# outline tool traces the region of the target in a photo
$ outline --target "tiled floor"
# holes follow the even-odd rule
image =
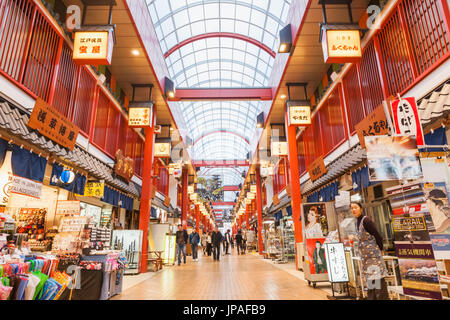
[[[281,267],[254,255],[250,254],[239,256],[235,253],[221,257],[221,262],[216,262],[210,257],[203,257],[200,252],[198,262],[193,262],[191,257],[187,257],[187,265],[166,267],[160,272],[130,277],[141,277],[133,279],[127,276],[124,285],[122,294],[112,299],[137,300],[276,300],[322,300],[327,299],[327,292],[320,289],[314,289],[308,286],[301,276],[297,276],[295,272],[302,273],[295,270],[283,270],[289,266],[284,265]]]

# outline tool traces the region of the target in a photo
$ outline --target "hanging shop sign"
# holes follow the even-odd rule
[[[311,107],[308,105],[298,106],[300,105],[290,105],[288,108],[288,118],[289,122],[288,125],[291,126],[301,126],[310,125],[311,123]]]
[[[85,186],[84,195],[84,196],[89,197],[93,197],[102,198],[104,195],[104,190],[105,184],[104,182],[96,181],[88,181]]]
[[[283,142],[273,141],[271,144],[271,155],[274,156],[287,156],[288,154],[288,146],[287,142]]]
[[[257,186],[255,185],[251,185],[250,188],[250,192],[256,194],[257,190]]]
[[[164,206],[169,207],[170,205],[171,200],[170,197],[165,197],[163,204]]]
[[[35,198],[40,199],[43,185],[42,183],[25,178],[17,176],[13,176],[12,180],[12,184],[10,186],[10,193],[15,193],[17,194],[29,196]]]
[[[188,194],[193,194],[194,192],[194,185],[189,185],[188,188]]]
[[[369,181],[410,180],[419,179],[423,177],[416,140],[413,136],[369,136],[365,138],[369,172]]]
[[[77,31],[74,35],[74,40],[73,59],[76,64],[81,65],[110,65],[111,63],[114,44],[114,36],[112,28],[111,30],[93,31]]]
[[[116,153],[116,161],[114,169],[115,169],[115,173],[130,182],[134,174],[134,160],[128,157],[125,157],[122,151],[122,150],[119,149]]]
[[[58,200],[57,202],[56,211],[56,215],[79,215],[81,210],[80,201],[66,200],[68,201],[62,200]]]
[[[338,26],[340,28],[336,30],[335,26],[327,25],[323,25],[321,32],[321,40],[325,63],[356,63],[360,61],[362,57],[361,38],[360,30],[351,25],[346,26],[342,25]]]
[[[155,157],[164,158],[170,158],[171,150],[171,143],[169,142],[165,143],[155,143],[154,155]]]
[[[355,126],[360,143],[362,148],[365,149],[365,142],[364,137],[369,136],[388,135],[389,131],[389,127],[387,122],[386,115],[382,104],[374,110],[365,118]]]
[[[325,243],[324,245],[325,249],[325,253],[327,265],[328,275],[330,282],[335,283],[342,283],[349,282],[349,276],[346,259],[344,247],[343,243]]]
[[[327,169],[325,165],[323,157],[321,156],[312,163],[308,168],[308,170],[311,180],[314,181],[318,179],[327,173]]]
[[[394,123],[397,134],[405,135],[416,136],[418,146],[424,145],[424,139],[423,132],[418,113],[416,99],[413,97],[409,97],[407,98],[402,98],[391,102]]]
[[[139,106],[134,106],[129,108],[129,118],[128,123],[129,127],[140,128],[152,127],[152,112],[153,112],[151,104],[150,105],[143,107]]]
[[[31,128],[39,131],[43,135],[64,147],[73,151],[80,129],[64,116],[42,99],[38,98],[35,103],[33,110],[27,125]]]

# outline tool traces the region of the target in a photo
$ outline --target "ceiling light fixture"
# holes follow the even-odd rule
[[[140,54],[139,50],[135,49],[130,52],[135,56],[138,56]]]

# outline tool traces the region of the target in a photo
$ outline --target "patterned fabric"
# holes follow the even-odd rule
[[[368,217],[363,217],[363,218],[357,231],[360,255],[362,264],[362,274],[366,281],[380,279],[385,277],[388,275],[387,271],[382,255],[381,251],[378,246],[376,242],[375,237],[367,232],[364,228],[364,220]]]

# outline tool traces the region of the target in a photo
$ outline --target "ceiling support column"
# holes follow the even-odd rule
[[[152,181],[152,171],[154,156],[154,147],[155,139],[154,128],[156,124],[156,106],[154,106],[153,112],[152,127],[146,128],[145,129],[144,162],[143,167],[142,182],[141,201],[139,221],[139,229],[143,231],[142,248],[140,268],[141,273],[147,272],[148,254],[148,231],[150,219],[151,206],[153,182]]]
[[[262,255],[264,250],[264,245],[262,237],[263,222],[262,215],[262,185],[261,180],[260,169],[258,166],[255,171],[256,171],[256,186],[257,190],[256,195],[256,201],[257,221],[258,243],[258,250],[260,255]]]
[[[289,168],[291,188],[291,197],[292,217],[294,224],[294,231],[296,246],[296,252],[298,244],[303,243],[302,231],[302,227],[300,219],[301,217],[301,197],[300,178],[299,169],[298,152],[296,136],[296,127],[288,125],[288,114],[286,109],[285,111],[285,119],[286,133],[288,145],[288,152]],[[298,260],[296,254],[296,266],[297,270],[300,262]]]

